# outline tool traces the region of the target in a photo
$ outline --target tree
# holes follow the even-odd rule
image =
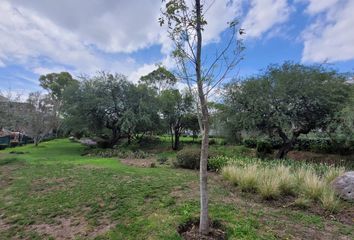
[[[53,104],[50,99],[48,95],[43,95],[39,92],[34,92],[29,95],[27,102],[27,108],[26,112],[22,112],[25,116],[25,121],[23,124],[23,128],[26,134],[32,138],[33,138],[35,146],[38,146],[41,140],[50,133],[53,129],[53,121],[55,114],[53,111]]]
[[[184,117],[183,121],[183,125],[184,123],[185,128],[191,131],[192,131],[193,142],[194,142],[196,137],[197,137],[198,133],[200,130],[197,114],[198,113],[189,113]]]
[[[69,122],[74,123],[78,123],[77,128],[83,128],[88,129],[97,135],[104,133],[108,130],[110,131],[109,145],[111,146],[115,145],[122,136],[122,125],[127,105],[127,100],[126,95],[131,84],[129,83],[124,75],[116,74],[114,75],[102,72],[91,78],[84,77],[79,85],[70,88],[65,93],[65,107]]]
[[[160,25],[166,24],[168,28],[168,34],[174,45],[174,50],[172,54],[176,60],[178,71],[178,77],[188,83],[190,90],[196,85],[198,93],[198,115],[202,139],[200,165],[200,198],[201,206],[199,231],[201,235],[205,235],[209,233],[208,203],[207,178],[207,166],[209,139],[209,125],[208,96],[228,75],[241,59],[240,53],[242,52],[243,48],[239,41],[236,41],[236,21],[231,21],[229,31],[225,36],[229,36],[229,40],[226,41],[226,45],[223,45],[222,49],[216,49],[215,54],[206,55],[202,55],[203,31],[207,23],[205,19],[203,10],[205,6],[200,0],[195,0],[191,5],[184,0],[162,0],[165,4],[162,14],[159,20]],[[212,3],[207,8],[211,7]]]
[[[140,77],[140,82],[147,84],[147,85],[152,87],[157,90],[158,93],[161,93],[161,91],[166,90],[170,88],[176,84],[177,80],[177,79],[174,74],[167,70],[164,66],[160,65],[159,65],[157,69],[144,76]]]
[[[188,113],[192,110],[192,98],[190,94],[186,93],[182,94],[176,89],[168,89],[170,90],[165,90],[161,92],[160,99],[161,111],[163,115],[164,119],[167,123],[171,136],[171,141],[172,149],[177,150],[179,149],[179,139],[182,131],[186,126],[185,118],[186,118]]]
[[[306,134],[313,130],[320,129],[324,130],[337,113],[344,107],[348,97],[348,85],[344,76],[334,71],[329,71],[320,66],[306,66],[299,64],[293,64],[287,62],[280,66],[274,65],[269,66],[263,75],[249,78],[241,84],[235,83],[228,86],[225,102],[228,107],[228,118],[229,124],[236,126],[243,126],[246,130],[257,129],[272,136],[276,135],[282,140],[283,144],[277,154],[277,158],[284,158],[294,145],[298,137],[302,134]]]
[[[156,96],[156,91],[144,84],[135,85],[127,80],[126,76],[119,74],[112,75],[112,74],[102,72],[91,78],[83,78],[80,84],[69,87],[64,94],[65,104],[65,113],[67,124],[77,129],[85,130],[96,135],[109,134],[109,145],[113,147],[122,137],[128,137],[129,144],[134,135],[136,136],[138,132],[143,134],[157,128],[159,122],[157,97]]]
[[[39,79],[40,86],[47,90],[52,102],[53,107],[53,111],[55,114],[54,121],[55,119],[54,126],[54,130],[57,135],[62,123],[62,118],[61,113],[62,115],[63,95],[65,89],[72,85],[77,85],[78,81],[73,78],[70,73],[66,72],[62,72],[60,73],[50,73],[45,75],[41,75]]]

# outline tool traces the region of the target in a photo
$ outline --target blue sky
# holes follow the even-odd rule
[[[45,0],[1,0],[0,5],[0,67],[0,90],[22,91],[26,93],[40,89],[38,82],[39,75],[51,72],[69,71],[75,76],[94,73],[101,70],[123,73],[132,81],[136,81],[140,76],[152,71],[157,63],[162,63],[172,70],[175,62],[169,57],[172,46],[165,29],[160,27],[157,21],[160,13],[161,0],[108,0],[104,1],[86,0]],[[287,60],[309,64],[325,63],[329,66],[343,72],[354,71],[354,32],[352,28],[354,24],[354,0],[348,0],[218,0],[204,0],[210,8],[206,14],[208,23],[204,35],[206,55],[212,54],[214,49],[224,43],[225,39],[223,33],[227,26],[227,22],[235,18],[239,19],[241,28],[245,28],[246,33],[243,37],[245,48],[244,59],[239,65],[237,70],[242,78],[257,73],[271,63],[281,63]]]

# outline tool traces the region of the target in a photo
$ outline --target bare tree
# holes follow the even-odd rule
[[[25,133],[32,138],[33,138],[35,146],[39,146],[38,145],[42,139],[52,131],[55,124],[56,118],[55,109],[53,109],[53,104],[50,97],[46,95],[43,95],[39,92],[34,92],[29,95],[27,102],[28,106],[27,107],[27,111],[23,114],[25,114],[25,120],[23,126]]]
[[[236,32],[237,21],[231,21],[228,28],[224,33],[228,38],[226,44],[219,49],[215,48],[215,54],[203,54],[203,32],[206,25],[205,14],[212,6],[215,1],[209,1],[209,4],[196,0],[191,3],[184,0],[161,0],[166,4],[162,10],[162,15],[159,20],[161,26],[166,24],[168,28],[168,34],[174,45],[173,57],[176,59],[178,71],[178,77],[187,83],[191,92],[196,86],[198,95],[197,107],[199,112],[198,117],[202,138],[200,165],[200,220],[199,231],[201,235],[205,235],[209,233],[208,203],[207,176],[207,163],[209,148],[209,121],[208,98],[213,91],[218,87],[220,83],[231,75],[233,70],[242,59],[241,54],[244,48],[241,42],[236,38]]]

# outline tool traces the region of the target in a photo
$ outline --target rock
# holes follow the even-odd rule
[[[346,200],[354,200],[354,171],[348,171],[350,172],[346,172],[340,176],[333,180],[332,185],[337,194],[342,198]]]

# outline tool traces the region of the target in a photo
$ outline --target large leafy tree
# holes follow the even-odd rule
[[[173,73],[167,70],[164,66],[160,65],[155,70],[144,76],[140,77],[140,82],[147,84],[147,85],[152,87],[158,91],[158,93],[161,93],[161,91],[166,90],[171,88],[176,84],[177,80],[177,79]]]
[[[63,95],[66,88],[73,85],[77,85],[78,81],[73,78],[70,73],[66,72],[61,72],[59,73],[50,73],[45,75],[41,75],[39,79],[40,85],[43,88],[48,91],[48,95],[51,99],[54,116],[54,130],[57,134],[61,126],[63,121],[62,117],[63,105]]]
[[[116,74],[115,75],[102,72],[95,76],[82,79],[80,84],[71,86],[64,94],[67,124],[81,131],[85,130],[97,135],[103,133],[110,132],[110,145],[112,146],[118,142],[122,137],[128,137],[129,142],[138,133],[144,133],[157,128],[158,120],[158,107],[156,95],[156,91],[144,84],[136,85],[128,81],[124,75]]]
[[[228,107],[228,112],[227,116],[229,126],[236,127],[242,126],[247,130],[257,129],[272,136],[277,136],[282,139],[283,143],[277,154],[277,158],[284,158],[289,151],[291,150],[297,139],[301,134],[306,134],[313,130],[320,129],[325,129],[337,113],[344,107],[348,97],[348,85],[345,77],[334,71],[329,71],[320,66],[306,66],[299,64],[286,63],[280,66],[274,65],[268,67],[264,74],[250,78],[240,84],[236,83],[228,85],[226,97],[226,103]]]

